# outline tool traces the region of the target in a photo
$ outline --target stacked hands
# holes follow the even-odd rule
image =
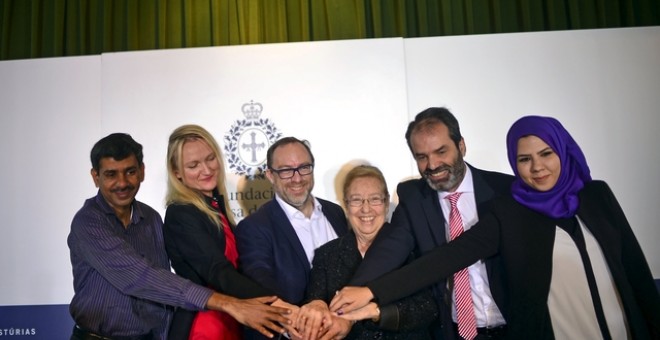
[[[270,303],[277,310],[265,309],[260,312],[273,314],[268,317],[270,322],[254,322],[249,319],[260,317],[253,312],[260,309],[246,308],[242,311],[252,311],[242,313],[236,317],[238,321],[256,329],[268,337],[273,337],[272,331],[279,333],[287,332],[292,339],[297,340],[319,339],[324,340],[341,339],[347,336],[352,326],[356,321],[370,319],[377,323],[380,316],[380,311],[376,303],[370,302],[373,298],[371,291],[364,287],[347,287],[337,292],[329,307],[323,300],[313,300],[301,307],[289,304],[275,297],[268,297],[245,300],[264,304]]]
[[[287,303],[275,296],[267,296],[248,299],[240,299],[225,295],[214,294],[206,307],[213,307],[214,309],[221,310],[229,314],[240,323],[258,331],[269,338],[273,338],[273,332],[278,333],[282,333],[296,331],[292,326],[298,307]],[[221,299],[214,300],[217,295]]]

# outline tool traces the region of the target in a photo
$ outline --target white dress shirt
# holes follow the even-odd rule
[[[309,262],[311,266],[315,250],[322,245],[329,241],[337,238],[337,234],[323,213],[321,204],[313,197],[313,208],[311,217],[307,218],[303,213],[283,200],[276,193],[276,200],[283,209],[294,229],[306,253]]]
[[[489,285],[486,266],[482,260],[479,261],[468,267],[468,271],[475,313],[477,327],[494,327],[502,325],[506,323],[494,300],[493,300]],[[464,231],[468,230],[478,222],[478,217],[474,189],[473,180],[470,168],[466,166],[466,175],[456,191],[462,193],[457,203],[457,207],[460,212],[464,227]],[[449,224],[450,202],[446,198],[451,192],[438,192],[441,207],[445,220],[445,232],[447,241],[450,240]],[[457,319],[456,314],[456,303],[454,294],[452,294],[452,316],[455,323]]]

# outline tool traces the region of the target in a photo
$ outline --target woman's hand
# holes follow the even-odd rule
[[[380,310],[377,304],[372,301],[365,306],[356,310],[347,313],[343,313],[340,317],[344,319],[354,321],[365,320],[370,319],[375,322],[378,322],[380,318]]]
[[[226,312],[233,317],[240,323],[256,330],[265,336],[270,338],[274,337],[272,332],[279,333],[284,333],[285,329],[279,324],[288,325],[292,323],[289,317],[293,311],[289,309],[269,305],[279,299],[275,296],[254,298],[250,299],[240,299],[218,293],[213,293],[207,304],[207,308]]]
[[[354,311],[367,305],[374,297],[369,288],[365,287],[344,287],[340,292],[339,290],[332,300],[330,306],[330,310],[340,315]]]
[[[303,337],[303,339],[317,339],[317,336],[332,326],[333,316],[325,302],[321,300],[314,300],[301,307],[297,319],[295,323],[296,327]]]

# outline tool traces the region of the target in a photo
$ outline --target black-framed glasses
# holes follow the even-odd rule
[[[345,201],[349,207],[362,207],[365,201],[371,206],[379,206],[384,204],[388,196],[379,195],[375,195],[367,198],[363,198],[359,196],[354,196],[348,197]]]
[[[295,168],[287,168],[277,169],[269,168],[271,172],[276,173],[280,179],[288,179],[293,177],[296,172],[301,176],[309,175],[313,172],[314,164],[304,164],[300,166]]]

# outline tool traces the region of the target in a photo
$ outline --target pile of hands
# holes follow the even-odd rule
[[[292,340],[313,340],[317,339],[324,340],[342,339],[347,336],[356,321],[370,319],[377,322],[380,316],[380,311],[377,304],[371,301],[373,297],[367,288],[347,287],[338,291],[329,305],[321,300],[313,300],[300,307],[292,305],[287,306],[292,311],[289,318],[291,322],[284,326]]]
[[[274,333],[287,333],[292,340],[326,340],[343,339],[350,332],[351,328],[356,321],[370,319],[377,323],[380,317],[380,311],[376,303],[372,302],[373,296],[369,288],[359,287],[346,287],[338,291],[329,305],[321,300],[314,300],[300,307],[288,303],[274,296],[248,299],[238,299],[224,296],[229,301],[222,310],[233,316],[237,321],[258,331],[269,338],[274,337]]]

